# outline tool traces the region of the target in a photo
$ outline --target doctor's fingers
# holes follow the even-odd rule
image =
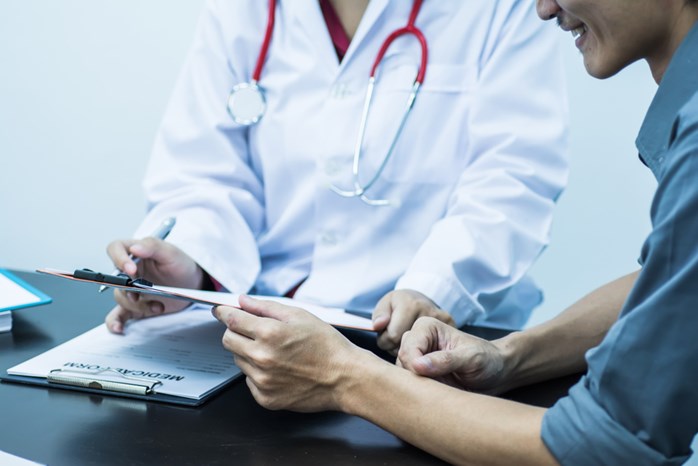
[[[151,260],[156,263],[162,264],[185,263],[189,258],[178,248],[171,244],[156,238],[150,237],[138,240],[131,239],[127,240],[117,240],[110,243],[107,248],[108,254],[117,268],[132,277],[138,276],[139,267],[133,259]]]
[[[135,276],[137,272],[137,267],[131,258],[129,248],[134,244],[135,240],[117,240],[111,242],[107,247],[107,253],[115,266],[126,273],[131,276]]]
[[[125,292],[122,290],[115,290],[114,294],[114,298],[118,305],[132,314],[130,318],[138,319],[162,314],[166,312],[172,312],[179,311],[188,305],[185,301],[181,301],[169,299],[152,299],[143,295],[131,292]]]
[[[161,239],[151,237],[147,237],[142,239],[133,241],[129,248],[129,252],[135,256],[144,260],[151,260],[157,264],[166,265],[170,265],[194,261],[180,249],[174,245]]]
[[[139,319],[156,316],[165,313],[178,312],[186,307],[190,304],[185,301],[171,299],[155,300],[147,299],[140,295],[132,292],[127,293],[121,290],[115,290],[114,297],[118,305],[106,316],[105,321],[110,331],[114,333],[123,333],[123,326],[130,320]]]
[[[136,318],[131,311],[128,310],[119,305],[117,305],[109,312],[105,318],[105,323],[107,327],[110,332],[118,334],[122,334],[125,324],[130,320]]]
[[[384,331],[379,333],[377,344],[380,348],[396,356],[404,333],[410,329],[418,316],[408,310],[404,309],[400,312],[393,312],[390,320]]]
[[[392,292],[383,296],[376,305],[376,306],[373,312],[372,318],[374,330],[379,332],[384,330],[390,322],[393,310]]]
[[[404,315],[407,313],[413,315],[412,321],[416,320],[419,316],[436,314],[439,309],[432,300],[420,292],[409,289],[401,289],[391,291],[382,297],[377,304],[373,313],[374,330],[380,331],[385,329],[390,326],[390,322],[394,320],[396,315]]]

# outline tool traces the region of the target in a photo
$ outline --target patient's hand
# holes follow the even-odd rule
[[[404,335],[396,364],[420,375],[436,379],[456,387],[493,394],[500,393],[506,390],[504,383],[506,378],[505,355],[497,342],[492,342],[467,334],[440,321],[432,318],[421,318],[414,324],[413,328]]]
[[[366,350],[358,348],[332,327],[304,310],[270,301],[256,300],[243,295],[238,299],[243,310],[224,306],[214,308],[214,315],[228,327],[222,339],[224,347],[232,352],[236,364],[247,376],[247,384],[258,403],[269,409],[287,409],[304,412],[342,409],[341,400],[343,395],[352,388],[355,381],[361,379],[367,363],[385,363]]]

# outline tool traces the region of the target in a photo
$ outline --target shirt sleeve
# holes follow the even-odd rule
[[[496,307],[496,297],[522,279],[548,242],[554,204],[567,180],[567,108],[561,62],[557,42],[551,35],[555,31],[536,18],[533,2],[513,2],[513,7],[498,9],[497,25],[481,53],[480,69],[469,118],[462,129],[468,138],[472,162],[460,177],[450,198],[445,217],[434,225],[404,274],[397,282],[396,289],[413,289],[421,292],[452,314],[458,325],[472,322],[484,312]]]
[[[679,119],[677,136],[666,155],[652,209],[653,230],[643,247],[644,266],[616,324],[612,327],[601,345],[587,353],[588,372],[586,377],[545,414],[541,438],[561,464],[578,465],[602,464],[671,465],[683,463],[690,454],[690,444],[698,428],[698,307],[698,183],[698,105],[694,105],[693,118]]]
[[[173,93],[155,141],[144,183],[148,214],[136,233],[136,237],[146,236],[164,217],[175,216],[178,222],[167,240],[183,250],[224,287],[237,292],[247,292],[253,284],[260,269],[259,253],[255,239],[263,225],[263,188],[260,176],[255,170],[247,141],[249,129],[234,124],[226,112],[227,95],[246,70],[234,70],[227,57],[225,32],[222,27],[217,2],[208,2],[198,24],[195,39]],[[264,5],[260,1],[260,22],[265,20]],[[238,21],[236,16],[225,21]],[[240,46],[240,51],[253,48]]]

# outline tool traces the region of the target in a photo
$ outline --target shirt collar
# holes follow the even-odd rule
[[[647,113],[636,141],[636,146],[644,163],[656,174],[664,154],[668,148],[674,123],[678,112],[685,104],[698,90],[698,26],[696,22],[675,53],[660,83],[659,87]]]

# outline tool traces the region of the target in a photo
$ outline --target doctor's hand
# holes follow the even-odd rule
[[[433,301],[421,293],[413,290],[395,290],[385,295],[378,303],[373,313],[373,320],[374,328],[378,333],[377,345],[384,350],[396,356],[403,334],[409,330],[418,318],[425,316],[433,317],[451,326],[456,326],[450,314],[440,309]]]
[[[238,300],[243,310],[224,306],[214,308],[214,315],[228,327],[222,339],[224,347],[233,353],[236,365],[245,373],[247,384],[257,402],[266,408],[274,410],[285,409],[303,412],[311,412],[323,410],[341,410],[340,399],[350,380],[359,378],[362,371],[362,362],[368,358],[377,359],[370,353],[354,345],[332,327],[304,310],[269,301],[257,300],[242,295]]]
[[[118,240],[109,244],[107,251],[116,267],[133,278],[143,278],[156,284],[161,285],[190,288],[201,288],[206,275],[196,262],[181,250],[172,244],[155,238],[150,237],[139,240]],[[115,333],[122,333],[124,325],[128,320],[144,318],[181,310],[189,304],[185,301],[161,298],[116,289],[113,294],[118,305],[106,316],[106,323],[109,330]],[[141,259],[136,264],[129,256]]]
[[[508,369],[506,349],[501,340],[489,341],[467,334],[436,319],[427,317],[418,319],[412,329],[404,334],[396,364],[419,375],[432,378],[456,387],[491,394],[503,393],[508,388],[505,384],[507,380]]]

